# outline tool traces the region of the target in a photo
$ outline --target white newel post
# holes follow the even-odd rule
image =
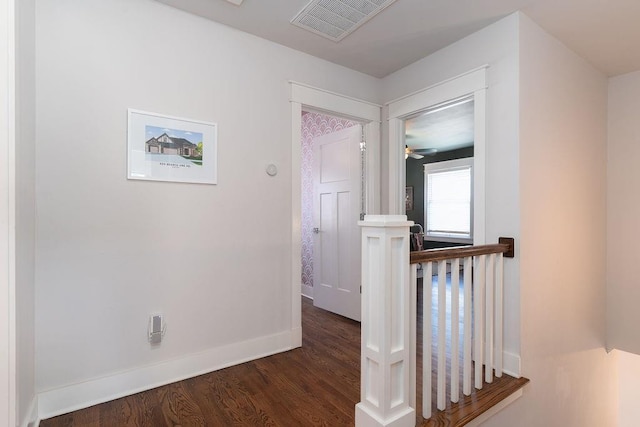
[[[356,406],[355,427],[414,427],[416,420],[415,408],[410,407],[410,383],[415,383],[410,366],[415,355],[411,355],[410,316],[411,310],[409,248],[409,229],[413,222],[409,222],[405,215],[368,215],[359,224],[362,228],[362,297],[361,350],[361,401]]]

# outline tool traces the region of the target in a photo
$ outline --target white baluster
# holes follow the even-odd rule
[[[439,261],[438,264],[438,357],[437,380],[437,407],[440,411],[446,409],[446,277],[447,261]]]
[[[495,254],[490,254],[488,258],[488,263],[486,275],[486,308],[485,339],[486,345],[485,382],[489,383],[493,383],[493,370],[494,332],[494,280]]]
[[[450,375],[451,381],[451,402],[457,403],[459,400],[459,285],[460,267],[459,259],[454,259],[451,264],[451,371]]]
[[[475,280],[474,281],[474,348],[475,368],[475,389],[482,389],[483,383],[482,371],[483,365],[484,320],[484,304],[486,271],[486,255],[481,255],[475,258],[477,262],[474,271]]]
[[[495,337],[495,374],[498,378],[502,377],[503,367],[503,297],[504,275],[504,258],[502,253],[497,255],[496,280],[496,289],[495,302],[496,300],[495,315],[496,328]]]
[[[463,265],[464,307],[463,330],[463,394],[467,396],[471,395],[472,361],[472,280],[472,275],[473,257],[465,257]]]
[[[422,408],[423,416],[426,420],[432,416],[432,375],[431,371],[432,367],[432,322],[431,318],[432,314],[432,262],[423,264],[423,339],[423,365],[422,369],[423,391]]]
[[[411,264],[410,274],[411,274],[410,280],[411,286],[410,292],[411,296],[410,335],[410,355],[411,359],[410,366],[410,378],[413,379],[410,383],[410,406],[415,409],[417,401],[417,395],[416,391],[417,387],[417,370],[416,366],[417,358],[417,332],[416,328],[417,324],[417,269],[419,264]]]

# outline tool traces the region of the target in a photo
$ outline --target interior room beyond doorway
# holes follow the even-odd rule
[[[447,173],[429,174],[429,170],[438,169],[453,172],[461,167],[452,160],[469,159],[469,164],[473,164],[474,150],[474,97],[465,97],[426,109],[404,120],[405,155],[406,169],[406,196],[405,210],[408,219],[419,225],[412,231],[421,231],[425,234],[423,248],[428,249],[447,247],[472,243],[473,205],[472,191],[468,191],[470,198],[456,197],[453,180],[447,177]],[[445,197],[438,197],[437,189],[441,194],[445,192]],[[436,175],[440,178],[431,180]],[[433,186],[429,184],[432,180]]]

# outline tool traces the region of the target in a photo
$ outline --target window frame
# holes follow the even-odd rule
[[[474,157],[469,157],[452,160],[423,164],[424,200],[424,240],[451,243],[473,244],[474,238]],[[428,229],[428,176],[433,173],[459,170],[461,169],[469,169],[470,173],[470,204],[469,208],[470,212],[469,218],[470,224],[470,231],[468,237],[459,237],[451,234],[443,233],[430,233]]]

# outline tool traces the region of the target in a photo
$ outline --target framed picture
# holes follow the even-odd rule
[[[406,186],[405,201],[405,211],[409,211],[413,210],[413,200],[414,202],[413,193],[413,186]]]
[[[207,184],[217,184],[217,124],[173,117],[131,109],[128,109],[128,179],[133,179]]]

